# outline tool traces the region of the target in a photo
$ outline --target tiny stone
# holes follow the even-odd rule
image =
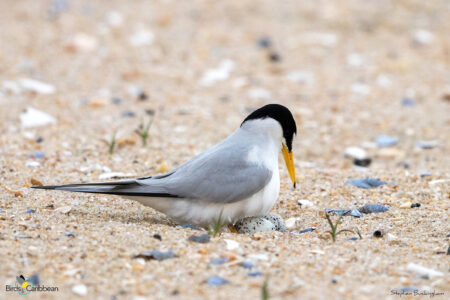
[[[76,294],[81,296],[85,296],[87,293],[87,287],[83,284],[77,284],[79,285],[75,285],[72,289],[72,292]]]
[[[146,260],[150,260],[154,259],[160,261],[176,257],[175,253],[171,250],[170,250],[166,252],[162,252],[158,250],[155,250],[151,251],[145,251],[139,254],[132,257],[134,259],[138,258],[142,258]]]
[[[375,179],[367,178],[365,179],[360,179],[348,180],[347,183],[354,186],[361,188],[367,189],[371,188],[376,187],[387,184],[387,182],[382,181]]]
[[[75,233],[67,232],[66,231],[65,236],[70,237],[75,237],[79,234]]]
[[[363,149],[359,147],[355,147],[353,146],[345,149],[344,155],[347,157],[353,158],[359,160],[363,160],[367,159],[367,152]]]
[[[111,102],[116,105],[117,105],[121,104],[122,100],[122,99],[117,97],[113,97],[112,99],[111,97]]]
[[[36,211],[37,210],[31,209],[27,209],[26,213],[35,213]]]
[[[136,115],[134,112],[130,111],[125,111],[122,113],[122,117],[131,118],[135,117]]]
[[[269,55],[269,60],[273,62],[277,62],[281,61],[281,57],[278,53],[274,52],[271,52]]]
[[[188,241],[199,243],[208,243],[210,240],[210,236],[207,234],[202,234],[197,236],[195,235],[191,235],[188,239]]]
[[[212,265],[218,265],[223,264],[229,261],[229,258],[227,257],[222,257],[218,258],[215,258],[211,260],[209,264]]]
[[[188,229],[197,230],[201,230],[200,228],[194,225],[190,224],[181,224],[176,227],[181,228]]]
[[[154,234],[153,237],[154,238],[161,241],[162,239],[161,235],[159,234]]]
[[[371,164],[372,160],[373,159],[368,158],[366,159],[361,159],[363,160],[358,159],[354,159],[353,164],[358,165],[356,166],[367,167]]]
[[[423,149],[432,149],[436,147],[437,143],[436,141],[418,141],[416,144],[417,147]]]
[[[315,231],[317,229],[314,227],[310,228],[307,228],[299,231],[300,234],[304,233],[311,232]]]
[[[378,213],[385,212],[389,210],[389,207],[387,206],[382,205],[378,204],[367,204],[362,207],[358,208],[358,210],[362,213],[366,214],[373,213]]]
[[[41,137],[39,137],[36,139],[36,143],[40,143],[44,141],[45,140]]]
[[[139,100],[144,101],[148,99],[148,96],[143,90],[140,94],[139,92],[138,98]]]
[[[417,206],[417,208],[421,206],[421,204],[419,203],[413,203],[412,205],[411,203],[411,208],[416,208]]]
[[[300,207],[301,208],[310,208],[314,207],[314,203],[308,200],[304,199],[302,200],[298,200],[298,204]]]
[[[260,37],[262,38],[258,39],[258,43],[257,41],[259,47],[264,48],[269,48],[271,45],[272,44],[269,38],[267,37]]]
[[[224,285],[229,283],[229,281],[219,276],[210,276],[207,280],[207,284],[211,286],[219,286]]]
[[[409,263],[407,267],[407,270],[415,273],[424,279],[431,279],[434,277],[440,277],[444,275],[443,273],[417,264],[411,263]]]
[[[403,98],[401,102],[402,106],[409,107],[414,107],[416,105],[414,99],[408,98]]]
[[[239,264],[239,265],[244,268],[248,269],[252,269],[253,268],[253,264],[251,262],[245,261]]]
[[[347,239],[349,241],[355,241],[359,239],[356,237],[352,237]]]
[[[252,277],[258,277],[262,275],[262,272],[251,272],[247,274],[249,275],[247,276]]]
[[[29,158],[34,158],[39,159],[45,157],[45,153],[44,153],[40,151],[35,151],[37,152],[34,152],[28,155]]]
[[[389,136],[385,135],[381,135],[376,138],[376,142],[379,147],[388,147],[396,145],[398,142],[398,138],[396,137]]]

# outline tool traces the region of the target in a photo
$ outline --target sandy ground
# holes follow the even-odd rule
[[[126,1],[5,1],[0,1],[0,299],[21,298],[16,292],[5,292],[5,284],[13,285],[16,276],[38,274],[42,285],[59,287],[59,292],[33,293],[26,297],[49,299],[259,299],[265,280],[271,299],[398,299],[393,290],[417,289],[421,293],[435,292],[437,300],[450,297],[449,262],[450,144],[450,6],[448,1]],[[286,170],[280,159],[281,189],[279,200],[273,210],[285,219],[297,218],[287,233],[274,232],[249,235],[224,232],[206,244],[187,242],[187,237],[200,232],[176,227],[167,217],[137,203],[116,197],[29,190],[32,179],[47,184],[98,181],[102,173],[123,172],[138,176],[151,175],[177,165],[218,142],[235,130],[250,111],[272,101],[290,107],[300,127],[293,147],[299,188],[293,190]],[[348,241],[357,234],[342,233],[334,244],[326,233],[329,228],[323,211],[328,208],[352,208],[371,203],[390,205],[388,212],[355,218],[345,215],[341,229],[359,228],[363,240]],[[358,168],[343,154],[351,145],[365,150],[372,161],[368,168]],[[162,261],[131,259],[135,254],[154,249],[173,251],[178,257]],[[368,190],[347,185],[347,179],[376,178],[389,184]],[[30,107],[51,115],[48,125],[26,127],[33,116],[23,114]],[[144,148],[136,129],[150,119],[149,109],[155,113],[147,144]],[[398,137],[398,144],[383,149],[373,142],[380,134]],[[410,268],[413,263],[439,272],[425,278]],[[215,274],[230,282],[222,286],[212,286],[205,281]],[[210,266],[212,258],[228,257],[228,263]],[[418,141],[433,141],[432,150],[418,147]],[[116,131],[116,147],[111,155],[108,144]],[[297,200],[312,201],[312,207],[299,207]],[[377,228],[386,231],[382,238],[371,237]],[[253,262],[252,271],[238,265],[242,261]],[[298,231],[315,226],[317,231],[302,234]],[[38,85],[23,78],[30,78],[49,85]],[[248,272],[261,272],[262,276],[250,277]],[[272,47],[263,48],[265,41],[266,36]],[[411,203],[421,203],[419,208],[410,208]],[[431,296],[401,296],[416,299]]]

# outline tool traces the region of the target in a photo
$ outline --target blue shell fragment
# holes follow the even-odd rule
[[[249,277],[258,277],[262,275],[262,272],[251,272],[247,274]]]
[[[229,283],[229,281],[219,276],[213,275],[215,276],[210,276],[207,280],[207,284],[211,286],[219,286],[224,285]]]
[[[209,264],[212,265],[219,265],[225,263],[229,261],[229,258],[227,257],[222,257],[218,258],[215,258],[211,260]]]
[[[314,227],[310,228],[307,228],[299,231],[300,234],[304,233],[311,232],[315,231],[317,229]]]
[[[399,138],[386,135],[381,135],[376,138],[376,144],[380,147],[388,147],[396,145],[398,143],[398,139]]]
[[[201,230],[200,228],[194,225],[190,224],[181,224],[176,227],[181,228],[196,230]]]
[[[39,159],[45,157],[45,153],[44,153],[40,151],[35,151],[37,152],[34,152],[28,155],[29,158],[34,158]]]
[[[199,243],[208,243],[210,240],[210,236],[207,234],[202,234],[197,236],[195,235],[191,235],[188,239],[188,241]]]
[[[409,98],[403,98],[401,102],[402,106],[409,107],[414,107],[416,104],[414,100],[415,99]]]
[[[37,210],[31,209],[27,209],[26,213],[35,213],[36,211]]]
[[[359,239],[356,237],[352,237],[347,239],[349,241],[355,241]]]
[[[382,181],[375,179],[370,178],[367,178],[363,179],[358,179],[348,180],[347,183],[354,186],[361,188],[367,189],[371,188],[376,187],[387,184],[387,182]]]
[[[133,256],[133,259],[138,258],[142,258],[146,260],[150,260],[154,259],[160,261],[167,259],[176,257],[175,253],[171,250],[170,250],[166,252],[162,252],[158,250],[154,250],[152,251],[145,251],[137,255]]]
[[[325,212],[328,213],[333,213],[338,215],[341,216],[348,214],[351,210],[349,209],[325,209]]]
[[[253,264],[251,262],[245,261],[239,264],[239,265],[243,267],[244,268],[248,269],[252,269],[253,268]]]
[[[382,205],[378,204],[368,204],[363,206],[358,209],[359,211],[365,214],[374,213],[378,213],[385,212],[389,210],[389,207],[387,206]]]
[[[362,217],[363,215],[359,210],[354,208],[350,213],[350,216],[357,217]]]

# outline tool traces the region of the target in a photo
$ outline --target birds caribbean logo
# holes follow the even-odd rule
[[[22,295],[27,295],[31,292],[31,288],[27,289],[27,287],[32,287],[33,285],[32,280],[27,276],[19,275],[21,276],[16,276],[16,279],[15,286],[21,288],[20,291],[17,292]]]

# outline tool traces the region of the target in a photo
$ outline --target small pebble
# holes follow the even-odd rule
[[[210,276],[207,280],[207,284],[211,286],[218,286],[225,285],[229,283],[229,281],[219,276]]]
[[[384,230],[382,229],[377,229],[379,230],[375,230],[373,233],[373,236],[377,238],[380,238],[384,236]]]
[[[262,275],[262,272],[251,272],[247,274],[249,275],[247,276],[252,277],[258,277]]]
[[[450,255],[450,244],[449,247],[448,247],[446,255]]]
[[[413,203],[412,205],[411,203],[411,208],[417,208],[421,206],[421,204],[419,203]]]
[[[252,269],[253,268],[253,264],[251,262],[245,261],[243,263],[242,261],[239,265],[244,268],[248,269]]]
[[[73,293],[81,296],[85,296],[87,293],[87,287],[83,284],[79,284],[74,286],[73,285],[72,291]]]
[[[258,39],[257,43],[260,48],[269,48],[271,45],[272,44],[270,39],[267,37],[262,37]]]
[[[160,241],[162,240],[162,238],[160,234],[154,234],[153,237],[154,238]]]
[[[113,97],[112,99],[111,97],[111,102],[116,105],[120,105],[122,103],[122,99],[117,97]]]
[[[191,235],[188,239],[188,241],[199,243],[206,243],[210,242],[210,236],[207,234],[202,234],[200,235]]]
[[[355,241],[359,239],[356,237],[352,237],[347,239],[349,241]]]
[[[35,141],[37,142],[35,143],[40,143],[44,141],[45,140],[41,137],[38,137]]]
[[[299,221],[299,218],[290,218],[286,220],[285,225],[286,223],[286,228],[289,229],[293,229],[295,226],[298,219]]]
[[[278,53],[274,52],[270,52],[272,53],[269,53],[269,60],[272,62],[277,62],[281,61],[281,57]]]
[[[435,141],[420,141],[416,142],[416,147],[420,148],[421,149],[432,149],[436,147],[437,146],[437,142]]]
[[[27,208],[26,213],[34,213],[37,211],[33,209],[28,209]]]
[[[24,128],[37,127],[45,126],[47,125],[54,124],[58,121],[52,116],[44,112],[38,110],[31,107],[28,107],[24,113],[20,114],[20,118],[21,124]]]
[[[142,101],[144,101],[148,99],[148,95],[143,91],[141,91],[138,96],[138,99]]]
[[[300,200],[298,200],[298,205],[303,209],[307,208],[311,208],[315,206],[314,203],[308,200],[304,199]]]
[[[353,158],[359,160],[364,160],[368,158],[367,152],[363,149],[359,147],[352,146],[345,149],[344,155],[347,157]]]
[[[136,114],[134,112],[130,111],[125,111],[122,113],[122,117],[128,118],[132,118],[136,117]]]
[[[360,179],[348,180],[347,183],[354,186],[361,188],[367,189],[371,188],[376,187],[387,184],[387,182],[381,181],[376,179],[366,178],[364,179]]]
[[[50,84],[39,81],[29,78],[23,78],[18,81],[21,86],[26,90],[40,94],[53,94],[56,90],[54,86]]]
[[[34,158],[39,159],[45,157],[45,153],[44,153],[40,151],[35,151],[37,152],[34,152],[28,155],[28,158]]]
[[[238,248],[239,248],[239,243],[233,240],[228,239],[224,239],[224,241],[226,244],[227,250],[234,250]]]
[[[403,98],[401,102],[402,106],[409,107],[414,107],[416,104],[414,100],[415,99],[407,98]]]
[[[78,234],[77,233],[67,232],[66,231],[65,236],[70,237],[76,237]]]
[[[198,227],[194,225],[190,224],[181,224],[175,227],[187,229],[198,230],[200,231],[201,229]]]
[[[146,260],[152,260],[152,259],[160,261],[176,257],[175,253],[171,250],[170,250],[166,252],[162,252],[158,250],[155,250],[151,251],[145,251],[139,254],[132,257],[134,259],[138,258],[142,258]]]
[[[212,265],[218,265],[223,264],[229,261],[229,258],[227,257],[222,257],[218,258],[215,258],[211,260],[209,264]]]
[[[405,209],[411,208],[412,204],[412,202],[410,201],[407,201],[403,202],[400,206],[400,208]]]
[[[354,159],[353,162],[354,165],[363,167],[367,167],[371,164],[372,160],[373,159],[368,158],[366,159]]]
[[[396,145],[398,142],[398,138],[396,137],[384,135],[381,135],[376,138],[376,144],[380,147],[388,147]]]
[[[311,232],[315,231],[317,229],[314,227],[310,228],[307,228],[299,231],[300,234],[304,233]]]
[[[389,210],[389,207],[387,206],[382,205],[378,204],[367,204],[357,209],[362,213],[366,214],[373,213],[378,213],[385,212]]]
[[[427,177],[432,176],[432,172],[430,172],[426,171],[428,172],[423,172],[418,175],[421,177]]]

